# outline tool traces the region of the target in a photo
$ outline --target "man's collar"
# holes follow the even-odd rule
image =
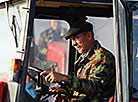
[[[90,51],[89,49],[88,52],[84,55],[81,54],[77,61],[76,61],[74,65],[75,65],[80,62],[84,60],[85,58],[89,60],[93,59],[92,58],[92,55],[97,52],[94,52],[101,47],[100,43],[96,40],[95,39],[94,44],[93,42],[91,49],[90,47]]]
[[[94,52],[102,46],[100,44],[96,39],[92,45],[91,49],[86,53],[85,57],[86,57],[90,60],[92,55],[97,52]]]

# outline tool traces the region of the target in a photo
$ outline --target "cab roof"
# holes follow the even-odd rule
[[[71,21],[71,18],[75,19],[79,19],[79,17],[89,16],[98,17],[112,17],[113,15],[113,5],[112,0],[43,0],[41,0],[36,1],[35,18],[42,19],[60,19],[64,20]]]

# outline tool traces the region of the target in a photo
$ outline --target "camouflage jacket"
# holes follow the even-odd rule
[[[63,40],[64,36],[64,35],[66,32],[67,31],[66,28],[63,28],[61,27],[59,28],[55,30],[54,30],[51,28],[47,29],[46,31],[42,32],[39,39],[38,44],[40,48],[46,48],[47,44],[53,41],[58,41]]]
[[[115,85],[115,59],[112,53],[105,49],[100,45],[98,41],[95,41],[90,50],[85,56],[86,57],[81,58],[81,55],[75,63],[75,67],[76,71],[75,75],[69,75],[69,81],[68,85],[69,91],[73,95],[71,96],[73,100],[77,100],[74,102],[107,102],[107,101],[110,97],[114,95]]]

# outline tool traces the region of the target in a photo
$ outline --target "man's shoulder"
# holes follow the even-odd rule
[[[89,52],[89,58],[88,56],[89,60],[98,60],[102,59],[115,60],[115,58],[113,54],[111,53],[113,52],[111,52],[105,48],[103,47],[98,43],[97,42],[96,47],[95,45],[93,50]]]
[[[114,57],[113,53],[106,48],[101,45],[97,40],[96,42],[96,46],[94,47],[98,49],[95,49],[95,53],[98,54],[100,54],[102,56],[107,56]]]
[[[48,28],[50,29],[47,29],[41,33],[41,36],[46,36],[50,33],[52,33],[52,28]]]

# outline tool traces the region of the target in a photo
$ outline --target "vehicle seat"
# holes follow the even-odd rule
[[[111,97],[108,102],[114,102],[114,98],[112,97]]]
[[[7,102],[8,96],[8,84],[5,82],[0,82],[0,102]]]

